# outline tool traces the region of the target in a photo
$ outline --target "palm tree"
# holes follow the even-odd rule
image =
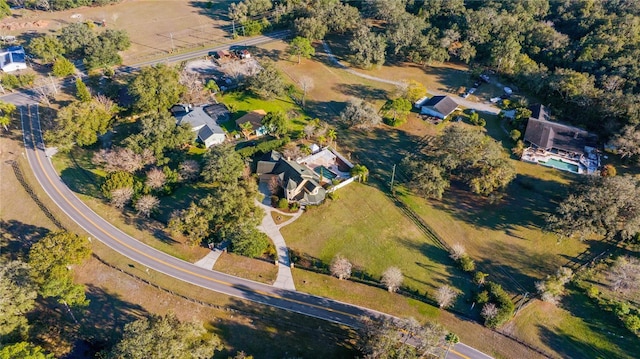
[[[249,137],[253,131],[253,128],[251,123],[249,122],[244,122],[239,126],[242,132],[246,139],[249,139]]]
[[[351,169],[350,173],[352,177],[354,177],[358,176],[358,181],[361,182],[366,182],[368,177],[369,171],[364,165],[356,165]]]
[[[327,135],[326,135],[330,142],[329,145],[330,145],[335,141],[337,137],[337,133],[335,129],[331,128],[327,131]]]

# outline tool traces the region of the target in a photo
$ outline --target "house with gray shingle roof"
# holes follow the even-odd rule
[[[197,133],[197,140],[202,143],[208,148],[213,145],[222,144],[226,138],[225,132],[205,110],[205,106],[192,107],[189,105],[174,105],[170,110],[176,119],[177,125],[180,125],[185,123],[191,125],[192,131]]]
[[[257,174],[262,182],[269,182],[275,177],[282,188],[284,192],[284,197],[290,202],[296,202],[302,205],[316,205],[321,203],[325,200],[326,194],[326,190],[321,186],[322,179],[320,175],[305,165],[284,158],[277,152],[273,151],[263,160],[258,162],[257,169]]]

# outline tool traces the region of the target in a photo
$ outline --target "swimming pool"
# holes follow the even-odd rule
[[[314,171],[320,175],[324,178],[331,180],[335,179],[337,176],[337,175],[325,167],[321,165],[315,168]]]
[[[539,161],[539,163],[545,166],[552,167],[558,169],[567,171],[575,173],[579,173],[579,169],[578,165],[573,164],[565,162],[561,160],[553,158],[551,158],[546,161],[547,162]]]

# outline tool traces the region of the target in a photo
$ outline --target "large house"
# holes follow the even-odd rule
[[[177,125],[188,124],[190,125],[193,131],[197,133],[197,140],[202,143],[208,148],[213,145],[222,144],[226,138],[225,132],[207,112],[205,112],[205,106],[193,107],[189,105],[174,105],[170,110],[176,118]]]
[[[251,133],[258,137],[265,135],[267,132],[266,128],[262,124],[262,120],[267,114],[264,110],[258,109],[250,112],[239,118],[235,121],[238,128],[244,131],[243,126],[246,123],[250,123]]]
[[[449,96],[434,96],[425,102],[421,104],[421,114],[427,115],[439,118],[444,119],[458,108],[458,104]]]
[[[583,129],[551,121],[548,109],[542,105],[536,105],[528,108],[533,112],[528,121],[524,136],[524,143],[529,146],[525,150],[521,159],[524,161],[537,163],[567,171],[578,173],[595,173],[599,165],[599,156],[596,150],[596,137]]]
[[[326,195],[326,191],[321,184],[322,180],[319,174],[308,167],[291,160],[286,159],[278,152],[273,151],[263,160],[258,162],[256,174],[259,176],[261,182],[269,182],[275,177],[279,185],[284,190],[284,197],[290,202],[296,202],[302,205],[314,205],[322,203],[325,199]]]
[[[27,68],[26,59],[26,55],[23,47],[19,46],[13,46],[6,49],[0,50],[0,68],[5,72],[11,72]]]

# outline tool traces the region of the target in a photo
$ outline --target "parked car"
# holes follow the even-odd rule
[[[490,77],[486,74],[482,74],[479,76],[481,80],[487,83],[489,83],[490,79]]]

